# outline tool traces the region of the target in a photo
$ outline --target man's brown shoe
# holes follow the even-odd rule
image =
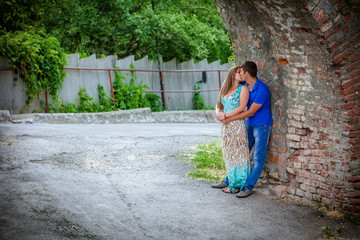
[[[240,192],[238,193],[236,197],[240,198],[244,198],[247,197],[253,193],[252,191],[245,188],[246,189],[244,189]]]
[[[221,182],[221,183],[210,186],[213,188],[224,188],[229,186],[227,185],[223,182]]]

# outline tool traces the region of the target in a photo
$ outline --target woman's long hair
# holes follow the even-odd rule
[[[231,68],[230,68],[228,72],[227,76],[220,90],[218,99],[216,107],[222,110],[223,108],[223,106],[221,102],[221,98],[226,94],[231,87],[235,78],[235,75],[237,71],[240,67],[241,66],[235,66]]]

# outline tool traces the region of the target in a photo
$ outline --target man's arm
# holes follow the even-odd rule
[[[228,118],[226,118],[223,120],[221,122],[226,124],[232,121],[243,119],[253,116],[258,110],[263,105],[261,104],[253,103],[250,107],[250,109]]]

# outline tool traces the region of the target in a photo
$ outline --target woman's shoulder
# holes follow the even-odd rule
[[[239,84],[238,90],[246,90],[244,91],[248,90],[249,92],[249,89],[246,83],[247,82],[243,82]]]

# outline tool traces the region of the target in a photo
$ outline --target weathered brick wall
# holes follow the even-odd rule
[[[272,112],[274,120],[266,168],[271,177],[287,187],[288,197],[305,202],[312,202],[316,200],[350,212],[360,213],[360,140],[360,110],[359,84],[360,72],[358,63],[360,58],[359,43],[359,3],[354,1],[336,1],[328,0],[296,1],[274,0],[262,1],[258,0],[252,1],[241,0],[237,1],[217,0],[215,2],[232,39],[235,61],[239,64],[247,60],[252,60],[258,63],[259,75],[272,91]]]

